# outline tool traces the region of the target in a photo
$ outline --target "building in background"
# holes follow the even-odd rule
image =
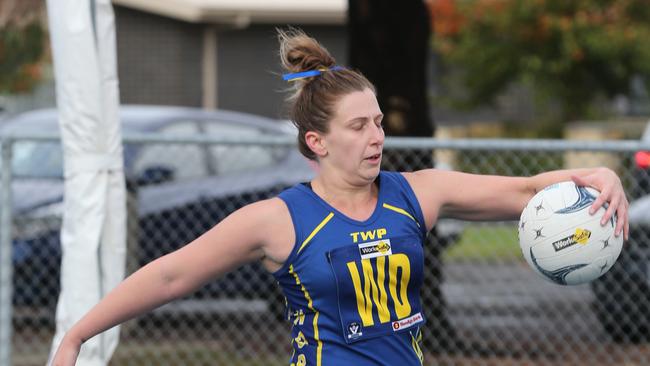
[[[341,63],[347,61],[346,49],[347,39],[345,26],[347,10],[347,0],[319,0],[313,1],[283,0],[271,1],[249,0],[226,1],[220,0],[177,0],[171,1],[145,0],[114,0],[117,25],[118,58],[122,103],[199,106],[242,111],[272,117],[281,116],[286,84],[279,75],[280,69],[275,28],[290,25],[298,26],[321,41]]]
[[[278,74],[281,70],[277,53],[276,27],[297,26],[319,39],[341,63],[347,63],[346,34],[347,0],[280,0],[272,1],[250,0],[113,0],[116,23],[121,102],[127,104],[177,105],[236,110],[272,117],[285,116],[282,109],[287,85]],[[45,67],[43,80],[32,92],[13,95],[0,95],[0,109],[8,115],[55,105],[54,85],[51,67]]]

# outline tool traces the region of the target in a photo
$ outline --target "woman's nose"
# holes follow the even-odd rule
[[[375,142],[375,141],[380,144],[383,144],[385,136],[385,134],[382,126],[380,125],[375,125],[375,127],[373,130],[373,142]]]

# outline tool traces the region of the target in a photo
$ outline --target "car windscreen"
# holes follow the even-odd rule
[[[193,167],[196,171],[197,165],[187,165],[188,159],[183,159],[183,152],[190,153],[194,150],[206,148],[209,168],[207,175],[215,175],[229,174],[257,169],[266,166],[271,166],[282,160],[291,149],[286,147],[242,146],[213,145],[207,146],[190,146],[170,148],[164,144],[133,144],[132,148],[124,147],[127,157],[136,151],[138,156],[136,160],[142,163],[153,159],[159,165],[168,165],[176,160],[182,167]],[[59,142],[26,141],[18,141],[14,146],[12,163],[13,175],[19,178],[61,178],[63,174],[63,162],[62,149]],[[264,135],[264,131],[248,128],[218,124],[211,125],[201,126],[202,133],[226,136],[245,136]],[[131,159],[127,159],[127,170],[131,165]],[[143,164],[135,164],[136,172],[138,166]],[[174,153],[174,159],[168,155]],[[196,159],[190,160],[196,163]],[[197,134],[198,130],[192,133]]]
[[[43,178],[61,178],[63,169],[62,167],[63,163],[61,145],[57,142],[20,141],[14,144],[12,164],[13,174],[17,177],[26,177],[30,178],[34,177]]]

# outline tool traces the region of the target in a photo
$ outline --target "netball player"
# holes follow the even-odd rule
[[[429,270],[423,267],[422,241],[440,216],[468,220],[515,220],[535,192],[553,183],[573,179],[577,184],[591,186],[602,192],[591,209],[609,204],[602,222],[617,214],[616,235],[628,235],[627,199],[616,173],[604,168],[552,171],[529,177],[486,176],[430,169],[409,173],[380,171],[384,138],[381,109],[377,102],[373,85],[360,73],[340,66],[318,42],[299,31],[280,32],[280,54],[283,66],[290,72],[283,77],[296,89],[290,98],[292,120],[298,127],[299,151],[319,165],[317,177],[288,189],[275,198],[253,203],[238,210],[188,245],[145,266],[124,281],[91,310],[66,334],[52,362],[56,366],[73,366],[84,341],[111,327],[189,293],[206,283],[248,262],[260,260],[279,282],[287,299],[293,327],[288,341],[292,346],[289,365],[421,365],[423,356],[419,344],[421,326],[425,322],[419,296],[423,272]]]

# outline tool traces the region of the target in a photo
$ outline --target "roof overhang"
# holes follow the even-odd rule
[[[347,16],[347,0],[209,0],[111,0],[114,4],[193,23],[202,23],[244,26],[255,23],[272,24],[345,24]]]

